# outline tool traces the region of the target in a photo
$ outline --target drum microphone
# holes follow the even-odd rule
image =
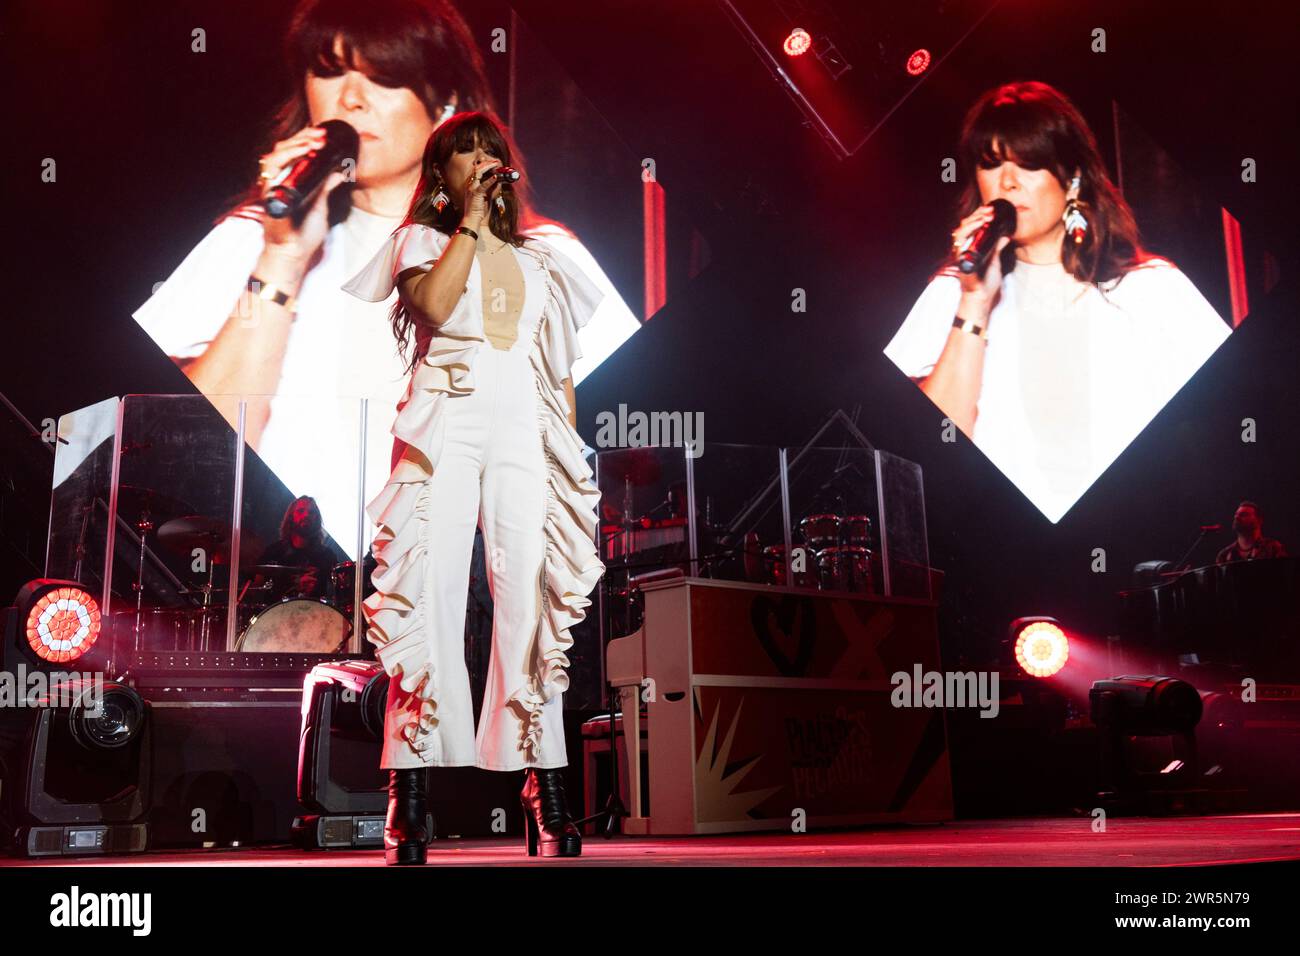
[[[281,177],[271,182],[262,200],[264,207],[271,218],[281,219],[297,211],[316,191],[330,174],[348,160],[355,162],[359,151],[359,135],[353,126],[341,120],[329,120],[319,125],[326,135],[324,146],[312,150],[294,162]]]
[[[982,226],[974,235],[964,251],[958,253],[957,266],[960,272],[967,274],[975,272],[982,276],[987,268],[989,259],[1000,237],[1015,234],[1017,216],[1015,206],[1005,199],[996,199],[992,202],[993,218]]]

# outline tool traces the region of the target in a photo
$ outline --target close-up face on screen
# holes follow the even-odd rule
[[[1122,127],[1119,105],[1097,119],[1120,130],[1111,158],[1103,159],[1087,120],[1060,89],[1029,80],[990,89],[970,106],[959,139],[961,197],[954,214],[951,251],[920,292],[884,353],[1051,523],[1059,521],[1231,333],[1245,311],[1227,293],[1246,284],[1240,237],[1225,209],[1221,217],[1203,216],[1194,238],[1174,233],[1179,216],[1211,204],[1195,189],[1179,188],[1176,162],[1146,145],[1132,123]],[[1169,236],[1190,255],[1175,259],[1144,247],[1145,236]],[[1138,171],[1154,160],[1165,174],[1145,179]],[[1140,223],[1129,202],[1153,211]],[[1134,188],[1123,190],[1123,171],[1130,169]]]
[[[1184,929],[1239,948],[1253,927],[1283,928],[1300,853],[1300,428],[1298,4],[945,0],[10,0],[0,5],[9,314],[0,362],[0,868],[23,933],[155,936],[174,946],[370,945],[419,922],[420,947],[516,927],[530,946],[718,945],[699,939],[703,905],[734,948],[773,946],[773,926],[804,938],[977,948],[1061,938],[1132,945],[1135,929]]]
[[[423,343],[391,315],[398,290],[361,298],[346,292],[346,281],[409,220],[449,235],[462,221],[465,178],[498,164],[518,173],[490,199],[514,242],[528,236],[550,244],[602,293],[601,304],[579,334],[571,384],[575,386],[619,349],[666,300],[663,189],[643,176],[639,161],[609,134],[608,125],[506,4],[385,4],[371,11],[354,4],[323,2],[284,7],[275,18],[249,13],[266,26],[264,53],[282,48],[286,68],[266,72],[266,86],[282,94],[256,118],[255,130],[270,130],[233,169],[218,171],[226,183],[256,162],[258,180],[214,217],[215,225],[192,250],[179,248],[152,268],[173,271],[132,314],[151,340],[237,428],[238,404],[225,396],[246,395],[244,434],[248,447],[293,494],[310,494],[320,503],[326,531],[352,559],[357,556],[356,516],[358,496],[375,493],[389,474],[392,439],[386,418],[403,398],[409,366]],[[310,194],[294,165],[318,150],[346,152],[340,166]],[[196,195],[210,188],[211,160],[182,152],[177,158]],[[492,35],[493,24],[511,24],[513,44],[480,50],[469,38]],[[248,104],[213,118],[235,133],[249,126]],[[474,269],[469,280],[487,301],[492,277]],[[564,162],[544,148],[558,134],[569,147]],[[282,207],[263,207],[262,199],[272,188],[285,198]],[[262,302],[291,305],[291,324]],[[245,262],[259,278],[244,282]],[[189,221],[176,227],[179,235],[194,231]],[[537,163],[524,162],[537,145]]]

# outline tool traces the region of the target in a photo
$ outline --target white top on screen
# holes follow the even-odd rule
[[[363,506],[389,478],[393,440],[389,430],[409,376],[396,348],[388,315],[396,294],[385,301],[365,302],[341,288],[371,261],[403,218],[379,216],[353,206],[346,219],[330,228],[320,256],[302,284],[279,383],[257,453],[294,494],[315,496],[328,533],[355,559],[359,526],[363,529],[362,553],[374,531],[358,519]],[[265,245],[261,225],[255,218],[235,214],[221,221],[195,246],[154,294],[132,315],[165,354],[178,359],[201,356],[234,310]],[[579,333],[583,356],[572,368],[575,386],[641,326],[583,243],[553,226],[535,233],[562,251],[605,294],[597,313]],[[358,485],[360,398],[367,398],[365,488]]]
[[[999,297],[989,317],[984,368],[972,441],[1052,523],[1057,523],[1229,335],[1232,331],[1186,276],[1167,260],[1154,259],[1102,288],[1077,281],[1061,264],[1039,265],[1021,262],[1003,279]],[[929,282],[884,353],[907,376],[921,380],[933,370],[950,332],[962,292],[956,272],[946,270]]]

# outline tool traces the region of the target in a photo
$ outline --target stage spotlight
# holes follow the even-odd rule
[[[17,596],[16,606],[28,650],[41,661],[49,663],[66,663],[78,660],[90,650],[100,635],[102,623],[100,609],[94,598],[76,582],[53,579],[36,579],[25,585]]]
[[[111,750],[127,746],[136,738],[145,720],[145,704],[139,694],[130,687],[110,681],[97,688],[89,681],[79,679],[69,683],[77,698],[68,715],[69,728],[74,740],[88,750]]]
[[[804,30],[800,28],[794,28],[784,40],[783,48],[787,55],[797,56],[804,54],[811,46],[811,36]]]
[[[1104,806],[1141,812],[1160,812],[1178,808],[1194,810],[1205,796],[1199,777],[1195,729],[1201,718],[1203,707],[1200,694],[1190,683],[1164,676],[1123,676],[1095,682],[1089,692],[1091,718],[1098,732],[1100,783],[1098,796]]]
[[[310,812],[292,821],[291,842],[305,848],[373,848],[382,846],[387,799],[387,772],[379,769],[389,679],[379,662],[364,660],[318,663],[304,681],[298,779],[298,801]],[[434,831],[432,813],[425,820],[430,834]]]
[[[1124,676],[1093,683],[1089,694],[1092,720],[1099,727],[1113,729],[1132,736],[1159,736],[1191,733],[1201,719],[1203,708],[1200,693],[1191,685],[1175,678],[1156,676]]]
[[[23,707],[31,723],[24,735],[26,746],[15,767],[14,798],[16,814],[15,848],[26,857],[141,852],[147,847],[152,745],[149,739],[149,706],[132,687],[103,679],[63,678],[56,672],[49,675],[46,687],[25,697]]]
[[[1025,617],[1012,622],[1010,629],[1010,638],[1014,643],[1014,653],[1017,664],[1030,676],[1041,678],[1053,676],[1065,666],[1069,656],[1069,641],[1056,619],[1048,617]]]
[[[329,661],[316,665],[305,678],[302,711],[305,730],[309,729],[309,718],[313,701],[318,693],[328,689],[331,693],[332,731],[334,735],[345,733],[356,739],[380,740],[382,736],[386,706],[388,677],[376,661],[354,660],[350,661]]]
[[[924,72],[929,66],[931,62],[931,55],[929,51],[925,49],[918,49],[909,56],[906,66],[906,69],[909,75],[917,76]]]

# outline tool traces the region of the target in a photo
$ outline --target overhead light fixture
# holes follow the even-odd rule
[[[914,76],[918,76],[924,72],[929,66],[931,62],[931,55],[929,51],[923,48],[917,50],[911,54],[906,63],[906,69],[908,74]]]
[[[783,47],[785,53],[790,56],[799,56],[805,53],[811,47],[812,41],[810,34],[800,28],[795,28],[789,33],[784,42]]]

